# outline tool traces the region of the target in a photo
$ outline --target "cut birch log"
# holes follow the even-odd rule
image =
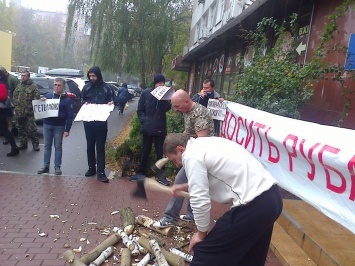
[[[81,257],[80,260],[86,265],[87,265],[93,261],[98,257],[99,257],[102,252],[109,247],[112,246],[116,245],[121,238],[121,237],[118,233],[114,233],[116,234],[111,235],[100,244],[92,250],[87,254]]]
[[[131,251],[133,251],[136,247],[132,240],[128,237],[128,236],[122,229],[118,227],[114,227],[113,230],[114,232],[119,234],[121,236],[122,240],[123,243],[125,247],[126,247]]]
[[[103,251],[98,258],[97,258],[92,262],[88,265],[91,266],[98,266],[102,264],[106,259],[112,255],[113,251],[113,247],[109,247]]]
[[[164,246],[165,245],[165,241],[160,237],[159,238],[158,233],[152,232],[150,229],[141,227],[137,230],[137,234],[138,236],[142,236],[148,239],[153,239],[157,240],[160,246]]]
[[[183,258],[172,253],[163,248],[161,248],[161,250],[169,264],[169,265],[174,266],[184,266],[185,264],[184,260]],[[138,240],[139,244],[145,248],[152,254],[154,254],[152,249],[149,244],[149,239],[148,239],[144,237],[139,237]]]
[[[142,215],[138,215],[136,218],[136,222],[141,225],[157,232],[162,234],[166,236],[171,236],[174,231],[174,226],[169,227],[161,229],[153,226],[152,225],[154,222],[154,220],[146,216]]]
[[[86,266],[86,264],[81,261],[75,254],[72,250],[68,250],[66,251],[65,251],[63,255],[64,255],[64,257],[69,264],[69,265],[74,266]]]
[[[187,262],[191,262],[193,258],[193,256],[184,252],[174,248],[170,248],[169,251],[172,253],[177,255],[181,257]]]
[[[139,251],[140,254],[147,254],[148,251],[138,243],[138,237],[134,237],[132,240],[137,247]]]
[[[156,240],[150,240],[149,243],[150,247],[151,247],[156,258],[157,262],[159,266],[169,266],[169,265],[163,253],[162,252],[160,247]]]
[[[126,208],[121,209],[120,214],[123,225],[123,229],[126,234],[129,235],[133,233],[135,222],[135,216],[132,209],[130,207],[126,207]]]
[[[146,266],[149,262],[151,259],[150,253],[147,253],[140,262],[137,263],[136,266]]]
[[[121,251],[121,261],[120,265],[123,266],[131,266],[131,251],[127,248],[122,248]]]

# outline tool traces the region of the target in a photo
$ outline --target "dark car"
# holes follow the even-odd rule
[[[105,82],[110,86],[115,86],[112,88],[115,88],[115,105],[116,103],[117,93],[120,86],[117,82]],[[129,90],[130,97],[129,101],[131,101],[135,96],[134,90],[133,90],[128,87],[128,92]]]
[[[76,115],[80,109],[81,105],[80,98],[80,90],[78,86],[73,80],[64,78],[66,81],[65,91],[72,100],[73,103],[74,115]],[[37,86],[40,92],[41,96],[42,96],[49,92],[53,92],[54,90],[54,83],[55,77],[45,76],[42,77],[39,76],[35,77],[31,77],[31,79]]]

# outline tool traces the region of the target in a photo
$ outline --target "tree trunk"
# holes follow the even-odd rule
[[[151,225],[155,222],[152,219],[146,216],[142,215],[138,215],[136,218],[136,222],[141,225],[155,231],[160,233],[166,236],[168,236],[172,235],[173,231],[174,231],[174,227],[170,227],[164,228],[163,229],[157,228]]]
[[[161,250],[169,265],[174,266],[184,266],[185,264],[184,259],[170,252],[163,248],[161,248]],[[154,254],[152,249],[149,244],[149,239],[148,239],[144,237],[139,237],[138,240],[139,244],[145,248],[152,254]]]
[[[101,253],[109,247],[112,246],[116,245],[121,238],[121,237],[119,234],[115,233],[109,237],[91,251],[87,254],[81,257],[80,260],[86,265],[87,265],[93,261],[98,257],[99,257]]]

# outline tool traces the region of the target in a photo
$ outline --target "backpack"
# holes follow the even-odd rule
[[[0,101],[6,101],[8,97],[8,92],[7,87],[4,83],[0,83]]]

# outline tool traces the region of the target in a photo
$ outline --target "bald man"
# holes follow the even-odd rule
[[[188,133],[190,136],[195,138],[200,137],[207,137],[214,136],[214,122],[207,108],[191,100],[188,94],[183,90],[177,90],[173,95],[171,99],[171,103],[173,110],[183,113],[185,128],[184,133]],[[162,218],[152,225],[158,228],[163,228],[176,225],[178,218],[187,221],[192,221],[194,220],[190,203],[187,204],[187,214],[178,216],[183,204],[184,198],[180,197],[172,197],[169,202]],[[175,178],[174,185],[187,183],[187,177],[184,168],[181,168]]]
[[[189,96],[185,91],[180,89],[175,92],[172,97],[171,100],[172,107],[174,110],[182,113],[184,117],[185,127],[184,133],[188,133],[192,137],[200,137],[213,136],[214,133],[213,120],[207,108],[197,103],[192,101]]]

